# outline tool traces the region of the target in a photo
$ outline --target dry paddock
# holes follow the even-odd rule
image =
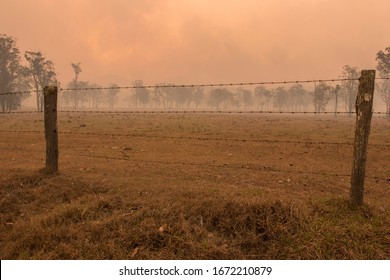
[[[2,162],[0,188],[1,258],[24,259],[283,259],[390,259],[390,199],[390,121],[380,117],[373,117],[368,153],[365,190],[365,205],[356,211],[348,208],[355,119],[351,117],[261,114],[126,114],[71,113],[59,113],[59,176],[47,176],[42,171],[45,161],[45,142],[43,130],[43,114],[0,114],[0,158]]]

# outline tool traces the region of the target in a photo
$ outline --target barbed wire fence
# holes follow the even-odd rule
[[[359,81],[360,78],[339,78],[335,79],[323,79],[301,80],[279,81],[240,82],[238,83],[217,83],[195,84],[167,84],[145,85],[118,86],[104,87],[87,87],[65,88],[59,88],[59,92],[76,92],[91,91],[112,90],[159,89],[170,88],[174,89],[181,88],[206,88],[229,87],[258,86],[263,85],[267,85],[271,86],[276,85],[287,85],[296,84],[298,85],[305,84],[328,83],[354,81]],[[314,114],[328,114],[339,115],[348,114],[350,115],[355,112],[337,111],[339,110],[332,111],[320,110],[316,111],[300,110],[296,111],[292,110],[275,110],[275,108],[271,110],[247,110],[231,109],[221,110],[217,109],[213,110],[186,110],[182,109],[176,110],[169,109],[159,110],[152,109],[148,110],[101,110],[76,109],[72,110],[60,110],[57,112],[76,113],[91,113],[114,114],[137,114],[141,113],[156,114],[173,114],[177,113],[186,114],[198,114],[202,113],[209,114],[222,114],[226,113],[247,114]],[[24,91],[6,92],[0,93],[0,97],[10,95],[19,95],[36,93],[38,90],[31,90],[29,91]],[[37,112],[33,110],[14,110],[6,113],[10,113],[17,114],[22,113],[27,114]],[[385,115],[390,116],[389,112],[378,112],[373,112],[374,115]],[[390,80],[390,77],[378,77],[374,80]],[[43,91],[43,89],[39,89],[38,91]]]
[[[307,111],[257,110],[133,110],[125,111],[103,110],[59,110],[58,113],[85,113],[106,114],[305,114],[333,114],[337,115],[344,114],[351,114],[351,112]],[[239,86],[272,85],[300,84],[311,83],[343,82],[350,81],[361,81],[360,78],[352,79],[334,79],[312,80],[279,81],[261,82],[233,83],[188,84],[178,85],[173,84],[121,86],[105,87],[63,88],[59,89],[61,92],[72,91],[116,90],[127,89],[137,89],[141,88],[145,89],[160,88],[187,88],[210,87],[228,87]],[[59,133],[65,135],[101,136],[120,137],[133,137],[155,139],[178,139],[182,140],[215,141],[251,142],[274,143],[287,143],[311,145],[315,144],[320,145],[346,145],[351,146],[355,144],[348,142],[304,141],[283,140],[271,139],[249,139],[214,137],[168,136],[155,135],[108,133],[95,133],[93,132],[83,133],[60,131]],[[146,162],[162,164],[196,165],[198,163],[185,162],[151,161],[144,160],[103,156],[83,154],[78,156],[97,158],[102,158],[112,160],[124,160],[136,162]],[[281,172],[292,172],[299,173],[299,171],[290,171],[274,169],[263,166],[249,166],[243,165],[241,166],[229,166],[235,168]],[[1,130],[0,133],[45,133],[44,131],[12,130]],[[10,92],[0,93],[0,96],[20,94],[30,94],[37,91],[20,91],[18,92]],[[19,114],[25,114],[40,113],[35,111],[16,111],[10,113]],[[371,144],[372,147],[386,148],[390,146],[386,144]],[[387,112],[371,112],[372,114],[381,115],[387,115]],[[215,165],[214,163],[213,167],[230,168],[226,165]],[[377,78],[374,80],[389,80],[389,78]],[[349,175],[334,174],[331,176],[347,176]],[[388,180],[385,178],[375,178],[382,180]],[[307,173],[306,171],[301,173]]]
[[[162,110],[141,110],[133,111],[135,110],[123,111],[85,110],[58,110],[57,113],[65,113],[96,114],[118,115],[147,114],[209,114],[213,115],[222,114],[232,114],[230,115],[239,114],[262,114],[285,115],[348,115],[352,112],[328,111],[315,112],[311,111],[277,111],[259,110],[261,111],[253,110],[244,111],[226,110]],[[43,114],[43,112],[33,111],[13,111],[5,113],[0,113],[1,114]],[[373,112],[373,115],[389,115],[389,113],[383,112]],[[354,112],[351,113],[354,114]]]
[[[211,142],[216,141],[231,142],[254,143],[285,143],[290,144],[313,145],[323,145],[346,146],[352,146],[355,144],[352,142],[344,142],[340,141],[336,142],[332,141],[313,141],[291,140],[268,139],[246,138],[240,138],[218,137],[206,137],[184,136],[177,136],[155,135],[150,135],[138,133],[105,133],[83,132],[61,131],[61,130],[57,133],[65,135],[92,136],[103,137],[101,136],[110,137],[138,138],[164,140],[163,139],[183,140],[187,140]],[[28,134],[39,134],[43,135],[46,131],[32,130],[0,130],[0,133]],[[370,144],[370,148],[371,147],[385,148],[390,147],[390,144]]]
[[[182,88],[205,87],[219,87],[242,86],[267,85],[288,84],[295,84],[327,82],[355,81],[357,81],[360,79],[331,79],[305,80],[283,81],[268,81],[252,82],[230,83],[220,83],[198,84],[164,84],[150,85],[134,86],[136,85],[128,86],[99,87],[88,87],[66,88],[59,88],[59,91],[75,91],[98,90],[104,90],[127,89],[135,89],[144,88],[148,89],[155,88]],[[25,94],[34,93],[38,90],[31,90],[29,91],[22,91],[6,92],[0,93],[0,95],[6,95]],[[39,91],[43,91],[43,89],[39,89]]]
[[[109,156],[104,154],[90,153],[85,152],[72,154],[72,156],[85,158],[106,160],[113,161],[120,161],[146,164],[184,166],[192,166],[206,168],[253,171],[292,174],[317,175],[329,177],[341,177],[345,178],[350,177],[350,174],[337,172],[307,170],[283,169],[260,164],[248,163],[226,163],[220,164],[212,163],[185,161],[163,160],[150,160],[133,158],[125,152],[127,148],[123,147],[119,149],[120,154],[116,156]],[[186,141],[220,142],[235,143],[239,142],[247,144],[254,143],[300,145],[304,145],[305,147],[322,146],[345,146],[352,147],[354,143],[350,142],[312,141],[287,140],[269,139],[255,139],[251,138],[245,139],[239,138],[205,137],[177,136],[153,135],[148,135],[136,133],[99,133],[81,132],[59,131],[59,135],[76,136],[109,137],[111,142],[115,142],[114,137],[152,139],[159,141],[169,139],[173,140]],[[31,134],[44,135],[45,131],[31,130],[0,130],[0,133],[8,134],[12,133],[17,134]],[[370,144],[370,147],[374,147],[381,151],[390,147],[390,144]],[[366,178],[378,181],[388,182],[389,178],[377,176],[366,176]],[[18,152],[31,153],[31,149],[17,147]],[[7,151],[10,148],[0,148],[0,150]],[[74,148],[77,150],[80,148]]]
[[[167,84],[145,85],[118,86],[106,87],[88,87],[66,88],[59,88],[59,91],[75,91],[98,90],[103,90],[126,89],[135,89],[144,88],[148,89],[157,88],[183,88],[206,87],[221,87],[244,86],[267,85],[277,85],[298,84],[335,82],[352,81],[359,81],[359,78],[339,78],[335,79],[323,79],[301,80],[279,81],[268,81],[250,82],[228,83],[216,83],[194,84]],[[5,92],[1,92],[0,95],[7,95],[24,94],[35,93],[37,90],[30,90],[28,91],[21,91]],[[390,80],[390,77],[376,77],[375,80]],[[37,89],[43,92],[44,89]]]

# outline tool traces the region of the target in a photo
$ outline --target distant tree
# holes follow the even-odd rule
[[[390,118],[390,79],[389,81],[390,75],[390,47],[389,47],[385,49],[385,52],[381,51],[378,52],[376,57],[377,63],[377,69],[381,78],[387,78],[378,82],[378,91],[383,101],[385,102],[386,106],[386,112],[388,117]]]
[[[289,95],[287,90],[283,87],[279,87],[274,90],[273,95],[274,107],[281,111],[287,108],[288,108],[289,100]]]
[[[259,86],[255,88],[254,96],[257,103],[258,109],[265,110],[269,109],[269,104],[271,100],[272,96],[272,92],[263,86]]]
[[[194,100],[194,96],[196,89],[197,88],[191,87],[187,87],[186,90],[187,88],[185,95],[186,96],[185,99],[185,104],[187,109],[191,108],[190,107],[190,105]]]
[[[103,103],[106,96],[105,95],[101,85],[94,83],[90,84],[88,83],[84,86],[87,87],[94,88],[92,89],[87,91],[86,94],[88,95],[88,99],[89,107],[91,108],[98,109],[102,103]]]
[[[173,94],[174,96],[175,92],[174,84],[166,83],[160,83],[155,86],[154,90],[151,94],[151,99],[155,105],[156,106],[160,106],[161,104],[163,105],[163,109],[168,109],[172,108],[174,100]]]
[[[313,104],[312,101],[313,97],[312,95],[313,93],[309,91],[306,90],[303,98],[303,110],[305,111],[309,110],[307,108],[308,106]]]
[[[172,90],[171,95],[169,96],[171,100],[175,105],[175,109],[181,109],[186,105],[187,105],[187,109],[192,101],[194,88],[188,87],[174,87]]]
[[[21,106],[21,101],[31,96],[31,94],[27,92],[31,89],[29,71],[28,67],[24,66],[20,66],[16,79],[14,87],[16,92],[25,92],[20,94],[18,94],[14,99],[15,102],[14,106],[18,107],[20,110]]]
[[[3,34],[0,34],[0,92],[12,92],[17,90],[17,79],[20,73],[21,66],[20,65],[20,54],[19,50],[16,45],[16,40],[14,37]],[[0,100],[2,112],[9,112],[20,107],[21,101],[21,95],[11,94],[13,95],[0,95]]]
[[[348,65],[345,65],[342,72],[341,77],[343,79],[348,79],[346,80],[341,82],[342,94],[342,98],[345,104],[346,111],[349,112],[349,115],[352,115],[352,113],[355,109],[355,104],[357,95],[358,85],[359,84],[357,79],[359,78],[357,67],[352,67]]]
[[[185,105],[188,110],[191,103],[195,104],[196,108],[200,105],[204,97],[203,88],[197,87],[178,87],[173,84],[162,83],[157,85],[151,93],[150,91],[150,98],[153,103],[155,107],[163,105],[163,109],[171,109],[169,108],[182,109]]]
[[[333,97],[335,101],[335,107],[334,111],[336,117],[337,116],[338,108],[339,95],[342,90],[341,86],[340,85],[336,85],[336,86],[331,88],[331,92],[333,93]]]
[[[78,101],[78,90],[77,90],[79,87],[78,79],[79,75],[82,71],[81,66],[80,68],[81,63],[71,63],[71,66],[74,72],[75,76],[75,77],[73,80],[74,88],[75,90],[73,91],[74,99],[74,108],[77,109]]]
[[[215,108],[216,110],[220,110],[221,106],[225,108],[226,109],[228,105],[232,102],[233,98],[233,93],[228,90],[229,89],[223,88],[216,88],[211,91],[209,96],[208,99],[208,105]]]
[[[152,101],[156,107],[160,106],[161,102],[163,104],[163,108],[166,109],[166,104],[164,95],[164,91],[163,87],[159,87],[165,85],[163,84],[157,84],[152,93]]]
[[[149,101],[149,93],[148,89],[144,87],[143,82],[142,80],[137,80],[132,82],[134,87],[133,90],[133,94],[132,98],[134,102],[136,108],[138,108],[139,103],[146,105]]]
[[[117,101],[120,90],[118,85],[114,83],[113,83],[109,85],[109,89],[106,92],[106,98],[109,108],[111,108],[112,109]]]
[[[31,78],[32,85],[36,92],[36,102],[38,111],[43,111],[43,87],[51,85],[57,85],[56,73],[55,72],[54,65],[52,61],[46,59],[41,52],[35,52],[25,51],[25,57],[29,64],[28,69],[28,74]]]
[[[71,107],[71,104],[74,99],[74,92],[68,91],[62,91],[60,95],[61,99],[64,103],[64,106],[68,108]],[[74,88],[74,85],[73,80],[71,83],[70,81],[67,85],[68,88]],[[58,103],[61,105],[62,105],[62,102]]]
[[[93,105],[92,104],[93,92],[89,90],[78,91],[77,89],[80,88],[91,88],[96,86],[99,87],[101,86],[95,84],[95,85],[90,84],[88,81],[80,81],[80,80],[76,82],[74,78],[72,81],[67,84],[68,89],[69,88],[73,90],[69,91],[65,91],[62,93],[62,97],[67,107],[71,105],[69,104],[73,101],[74,102],[72,107],[75,109],[86,106],[86,102],[88,107],[92,107]],[[77,98],[76,95],[76,91],[77,93]]]
[[[313,95],[313,102],[316,114],[317,113],[324,112],[328,103],[330,99],[330,94],[331,87],[326,84],[327,83],[321,82],[319,84],[315,86],[315,89]]]
[[[202,102],[204,98],[204,89],[201,87],[195,87],[193,93],[193,101],[196,109],[198,109],[199,105],[203,103]]]
[[[254,98],[252,92],[249,90],[241,88],[238,88],[238,92],[241,96],[242,101],[245,109],[248,107],[252,107],[254,102]]]
[[[289,88],[288,92],[290,96],[289,101],[290,99],[291,111],[298,111],[303,105],[304,107],[304,99],[306,91],[301,84],[297,84]]]

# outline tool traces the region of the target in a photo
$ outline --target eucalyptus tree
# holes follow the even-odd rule
[[[282,87],[277,87],[273,92],[273,99],[274,107],[281,111],[286,109],[288,108],[289,100],[289,96],[288,91],[284,88],[286,87],[280,86]]]
[[[0,93],[7,93],[16,91],[17,78],[20,73],[21,66],[20,63],[20,52],[16,44],[16,39],[10,35],[0,34]],[[20,106],[20,96],[15,94],[9,94],[5,95],[0,95],[0,100],[2,112],[8,112]]]
[[[338,111],[339,99],[339,95],[342,89],[340,85],[337,85],[331,89],[335,103],[334,112],[335,116],[337,116]]]
[[[306,91],[301,84],[296,84],[289,88],[288,92],[290,96],[290,102],[291,110],[294,111],[298,111],[299,109],[300,108],[304,106],[304,99]]]
[[[225,109],[227,108],[230,103],[232,103],[233,99],[233,93],[228,90],[229,89],[223,88],[215,88],[213,89],[212,89],[208,97],[208,105],[215,108],[216,110],[220,110],[221,106]]]
[[[313,95],[313,104],[315,109],[315,113],[325,112],[326,106],[330,100],[331,98],[331,87],[324,82],[320,82],[319,84],[315,86],[315,89]]]
[[[54,64],[51,60],[46,59],[41,52],[36,52],[26,51],[24,56],[28,63],[29,64],[28,69],[28,74],[31,79],[32,85],[36,92],[36,102],[38,111],[43,111],[43,87],[51,85],[57,85],[57,81],[55,69]]]
[[[112,109],[117,101],[120,90],[118,85],[114,83],[112,83],[109,85],[109,89],[107,89],[106,94],[106,100],[108,104],[109,108],[111,108]]]
[[[196,109],[201,105],[204,98],[204,88],[202,87],[195,87],[193,92],[193,96],[192,99]]]
[[[88,83],[87,86],[87,87],[91,87],[92,89],[87,91],[88,105],[91,108],[98,109],[101,104],[105,101],[106,97],[106,91],[105,93],[100,84],[92,83],[93,84]]]
[[[261,86],[256,87],[254,91],[254,97],[257,103],[257,105],[258,109],[265,110],[269,109],[269,105],[272,98],[272,92],[268,89],[265,87],[261,85]]]
[[[355,105],[357,94],[358,87],[359,83],[358,80],[359,76],[357,67],[352,67],[348,65],[344,65],[342,73],[340,78],[345,79],[341,84],[341,89],[342,87],[341,94],[342,98],[344,102],[346,111],[349,112],[349,115],[352,115],[352,113],[355,109]]]
[[[390,47],[386,47],[385,51],[379,51],[376,58],[377,62],[377,69],[379,73],[379,77],[383,79],[378,82],[378,90],[379,94],[386,105],[386,112],[388,117],[390,118],[390,63]]]
[[[132,97],[131,97],[134,102],[136,108],[138,108],[139,103],[143,104],[145,106],[149,101],[149,90],[143,85],[143,81],[141,80],[137,80],[133,81],[133,93]]]
[[[73,91],[74,99],[74,109],[77,109],[79,94],[78,90],[79,86],[78,79],[79,75],[82,71],[81,67],[81,63],[71,63],[71,66],[74,72],[75,76],[73,80],[74,88],[75,90]]]
[[[242,88],[238,88],[237,90],[239,94],[240,96],[241,94],[241,99],[243,103],[245,110],[248,107],[252,107],[254,102],[254,97],[251,91],[247,89]]]

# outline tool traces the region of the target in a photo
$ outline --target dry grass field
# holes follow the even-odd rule
[[[43,131],[43,114],[0,114],[0,177],[0,259],[390,259],[390,122],[378,117],[373,118],[367,164],[365,191],[365,205],[357,210],[350,209],[348,204],[355,118],[326,116],[234,114],[93,114],[59,113],[60,172],[58,176],[49,176],[42,171],[45,161],[45,141]]]

